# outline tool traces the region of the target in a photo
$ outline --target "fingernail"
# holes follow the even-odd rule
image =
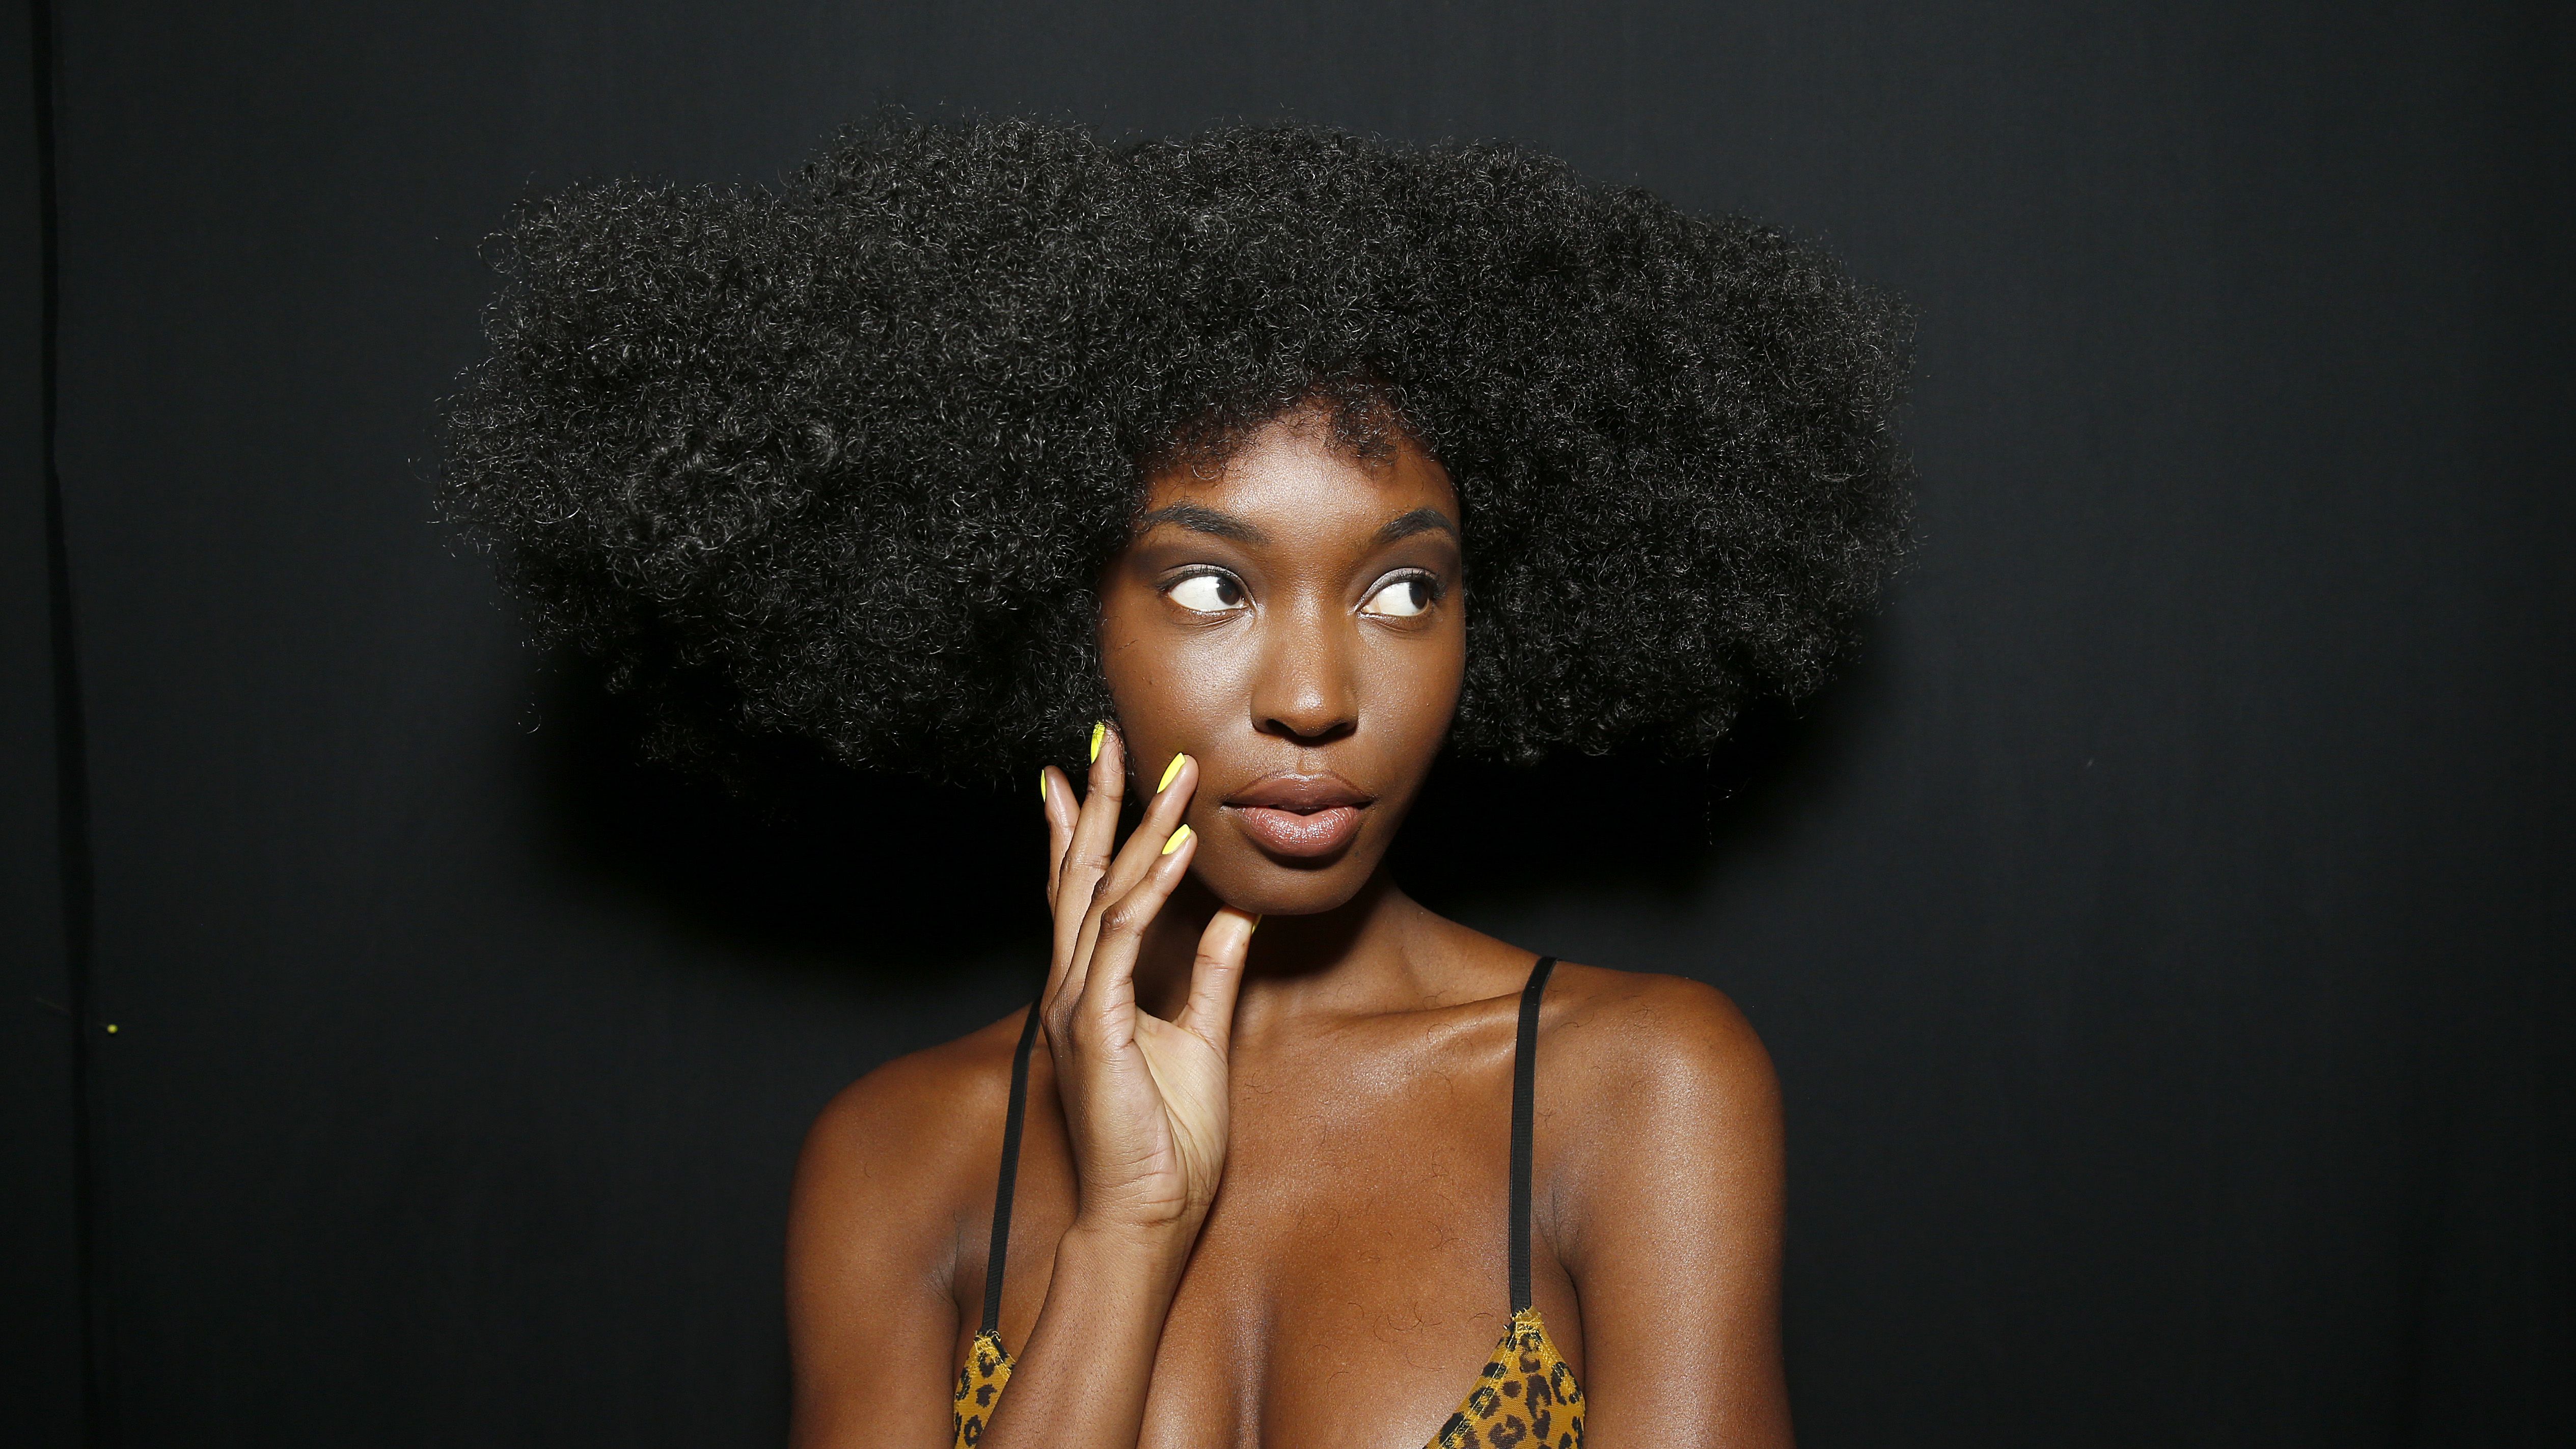
[[[1183,763],[1189,758],[1184,754],[1175,754],[1157,786],[1157,791],[1168,789],[1181,770]]]
[[[1090,761],[1097,762],[1105,737],[1106,727],[1105,721],[1095,722],[1089,743]]]
[[[1046,772],[1042,769],[1040,777],[1040,790],[1042,804],[1048,802],[1050,798],[1048,778]]]
[[[1251,917],[1250,925],[1247,930],[1247,936],[1256,931],[1264,918],[1261,914],[1256,914]]]
[[[1167,841],[1161,852],[1164,855],[1169,855],[1178,849],[1193,833],[1190,826],[1182,824]]]

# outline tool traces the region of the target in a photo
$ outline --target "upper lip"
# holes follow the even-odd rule
[[[1327,772],[1309,775],[1286,773],[1271,775],[1225,798],[1224,805],[1279,809],[1299,813],[1310,813],[1338,807],[1368,806],[1375,798],[1334,773]]]

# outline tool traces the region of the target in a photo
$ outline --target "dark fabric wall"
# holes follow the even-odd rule
[[[0,1212],[0,1419],[42,1446],[79,1442],[83,1394],[73,969],[67,949],[58,838],[53,627],[44,458],[42,194],[33,25],[24,7],[13,7],[0,24],[0,991]]]
[[[1765,1033],[1784,1078],[1791,1129],[1790,1358],[1807,1444],[2545,1445],[2571,1440],[2571,734],[2569,147],[2576,36],[2565,7],[1983,3],[1181,6],[520,3],[212,5],[62,0],[57,22],[63,477],[99,893],[89,1090],[113,1413],[80,1422],[67,1021],[37,438],[33,132],[0,156],[0,733],[8,1004],[8,1391],[51,1445],[715,1445],[777,1442],[786,1398],[777,1266],[792,1153],[812,1112],[855,1074],[1007,1011],[1033,981],[1035,833],[1026,804],[815,774],[767,807],[639,769],[583,670],[522,651],[482,568],[429,521],[431,404],[477,351],[478,241],[525,192],[603,173],[759,183],[874,106],[1072,116],[1120,132],[1287,115],[1410,137],[1514,136],[1701,209],[1742,209],[1823,239],[1921,309],[1921,553],[1844,678],[1806,707],[1765,712],[1707,769],[1625,760],[1447,777],[1408,854],[1431,901],[1532,948],[1720,984]],[[0,55],[0,104],[28,114],[25,50]]]

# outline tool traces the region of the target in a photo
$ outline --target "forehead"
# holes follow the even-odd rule
[[[1234,515],[1277,539],[1314,539],[1350,533],[1372,534],[1390,520],[1419,509],[1432,508],[1456,522],[1459,512],[1455,491],[1446,471],[1414,442],[1398,432],[1380,458],[1363,459],[1337,443],[1328,424],[1296,416],[1266,424],[1218,467],[1179,465],[1162,470],[1148,480],[1144,512],[1185,503]]]

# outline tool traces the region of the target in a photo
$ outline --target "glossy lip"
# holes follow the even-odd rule
[[[1314,775],[1282,774],[1270,776],[1228,797],[1222,806],[1249,838],[1273,855],[1293,858],[1312,858],[1330,855],[1344,848],[1357,835],[1363,812],[1375,799],[1340,776],[1328,772]]]

